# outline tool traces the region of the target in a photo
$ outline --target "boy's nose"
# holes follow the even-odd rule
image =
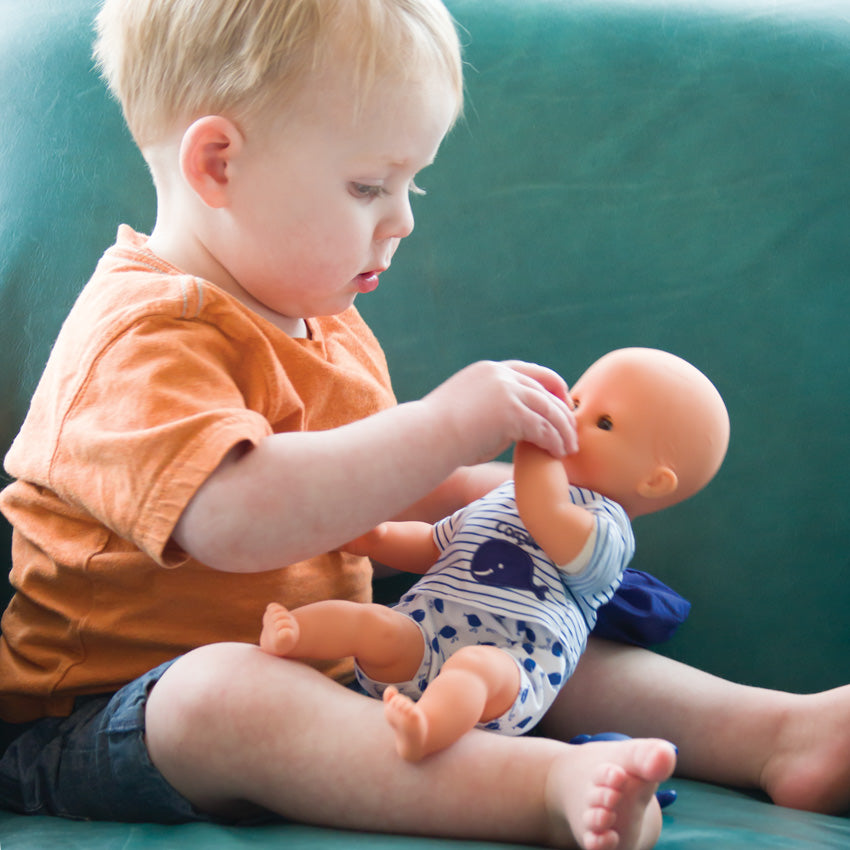
[[[410,235],[414,228],[414,219],[408,194],[404,194],[404,196],[400,196],[379,225],[379,238],[395,238],[402,239]]]

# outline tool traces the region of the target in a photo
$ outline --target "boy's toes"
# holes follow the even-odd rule
[[[607,790],[616,792],[622,789],[628,780],[629,774],[624,768],[616,764],[609,763],[600,765],[597,770],[595,778],[596,785],[598,793],[603,793]]]
[[[622,791],[616,788],[602,785],[597,785],[591,794],[589,801],[589,806],[599,809],[614,809],[620,802],[622,798]]]
[[[585,825],[587,830],[597,833],[601,833],[612,829],[616,822],[616,816],[615,812],[612,808],[602,807],[590,807],[587,812],[585,819]]]
[[[677,750],[671,742],[649,739],[647,740],[637,740],[634,755],[633,773],[646,781],[653,782],[661,782],[669,778],[675,768],[677,757]]]

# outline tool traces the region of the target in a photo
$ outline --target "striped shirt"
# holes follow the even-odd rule
[[[416,594],[454,600],[474,609],[479,608],[505,618],[539,624],[558,637],[566,645],[583,651],[587,637],[596,622],[596,610],[611,599],[634,552],[634,537],[627,514],[618,504],[591,490],[571,486],[571,500],[595,514],[595,528],[582,552],[569,566],[573,574],[567,573],[554,564],[534,541],[519,518],[513,482],[509,482],[435,525],[434,539],[441,552],[439,560],[413,589]]]

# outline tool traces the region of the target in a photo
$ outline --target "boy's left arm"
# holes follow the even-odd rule
[[[594,529],[596,519],[590,512],[572,502],[568,477],[562,462],[548,453],[529,443],[521,442],[516,445],[514,457],[514,473],[517,507],[521,518],[532,537],[556,565],[567,565],[565,572],[569,570],[569,566],[581,553]]]

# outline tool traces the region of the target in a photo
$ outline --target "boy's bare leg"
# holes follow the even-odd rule
[[[777,804],[826,813],[845,813],[850,804],[850,686],[810,695],[798,695],[736,684],[656,654],[633,647],[592,639],[577,669],[540,727],[545,734],[566,740],[576,734],[616,730],[636,737],[657,735],[673,742],[680,748],[677,773],[692,778],[739,787],[762,788]]]
[[[363,830],[436,835],[604,850],[652,847],[662,822],[653,794],[657,784],[671,773],[676,759],[671,746],[662,741],[630,741],[573,747],[546,739],[514,738],[473,730],[449,748],[415,765],[399,758],[380,703],[344,689],[302,663],[274,657],[249,644],[218,644],[195,650],[175,662],[152,691],[147,708],[147,745],[154,763],[174,787],[202,810],[235,816],[257,805],[299,821]]]
[[[385,715],[395,731],[398,753],[413,762],[450,745],[480,722],[486,722],[502,715],[513,705],[519,692],[520,678],[517,664],[509,654],[493,646],[468,646],[459,650],[447,659],[437,676],[427,687],[419,700],[414,702],[394,688],[388,688],[384,694]]]
[[[377,682],[406,682],[416,674],[423,658],[424,642],[420,629],[410,618],[385,606],[340,600],[327,600],[306,605],[290,611],[278,603],[269,603],[264,615],[260,643],[261,648],[270,654],[288,658],[320,660],[356,656],[365,673]]]

